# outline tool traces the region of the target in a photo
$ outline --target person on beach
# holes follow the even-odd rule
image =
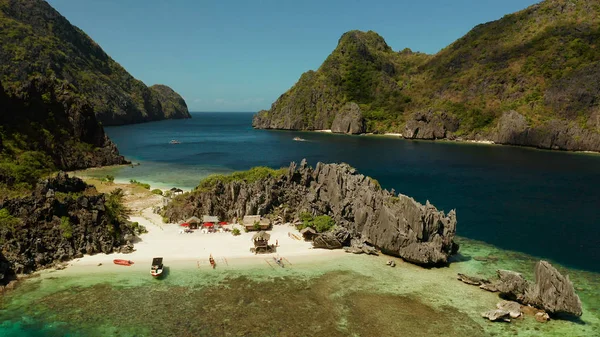
[[[279,247],[278,240],[276,240],[276,247]]]

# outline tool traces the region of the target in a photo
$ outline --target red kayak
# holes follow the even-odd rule
[[[113,260],[114,264],[115,264],[127,266],[130,266],[134,264],[134,262],[130,260],[116,259]]]

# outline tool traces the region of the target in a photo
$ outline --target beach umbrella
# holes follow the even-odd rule
[[[189,227],[189,223],[183,223],[179,226],[188,227]]]
[[[203,224],[205,227],[213,227],[214,225],[213,223],[207,222]]]
[[[219,222],[219,225],[226,225],[229,223],[225,222]]]

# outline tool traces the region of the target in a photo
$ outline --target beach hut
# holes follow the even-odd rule
[[[189,228],[192,229],[198,229],[200,223],[203,222],[197,217],[193,216],[186,220],[186,223],[189,224]]]
[[[182,194],[183,194],[183,190],[175,187],[174,187],[169,190],[173,195]]]
[[[269,252],[271,248],[268,243],[270,239],[270,234],[264,231],[259,231],[253,235],[252,240],[254,244],[254,252],[257,253],[262,251],[265,252]]]
[[[260,215],[246,215],[243,219],[243,224],[247,231],[258,230],[266,230],[270,228],[270,220],[266,218],[262,218],[262,220]]]
[[[314,229],[310,227],[303,228],[300,232],[305,240],[308,241],[312,241],[317,234],[318,234]]]

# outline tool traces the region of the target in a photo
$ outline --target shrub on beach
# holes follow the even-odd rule
[[[232,234],[235,236],[237,236],[241,235],[241,230],[240,232],[239,228],[235,228],[232,230]]]
[[[130,183],[141,187],[145,189],[150,190],[150,184],[142,183],[134,179],[132,179],[131,178]]]
[[[157,195],[161,195],[162,196],[163,194],[162,190],[158,189],[154,189],[150,192]]]
[[[318,232],[321,233],[329,231],[335,227],[335,221],[331,217],[327,215],[323,215],[314,217],[308,212],[303,212],[298,215],[302,223],[296,226],[299,231],[307,227],[310,227],[314,229]]]

